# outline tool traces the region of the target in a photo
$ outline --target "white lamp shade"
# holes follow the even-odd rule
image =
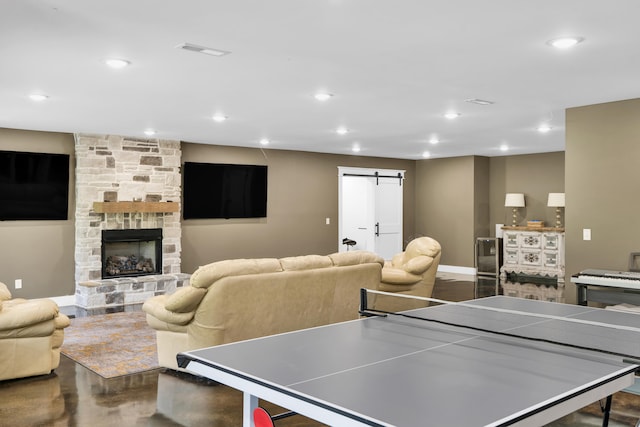
[[[547,202],[548,207],[565,207],[565,193],[549,193],[548,198],[548,204]]]
[[[505,203],[505,207],[525,207],[525,201],[524,194],[522,193],[508,193],[506,194]]]

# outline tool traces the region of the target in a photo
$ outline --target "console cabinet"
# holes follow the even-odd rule
[[[564,248],[564,229],[548,227],[503,227],[503,264],[500,275],[501,279],[506,280],[508,275],[527,276],[556,279],[560,283],[564,282],[565,271]]]

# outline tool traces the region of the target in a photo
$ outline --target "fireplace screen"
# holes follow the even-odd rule
[[[134,229],[129,230],[102,230],[102,278],[110,278],[128,276],[137,276],[155,274],[160,274],[162,265],[162,229]]]

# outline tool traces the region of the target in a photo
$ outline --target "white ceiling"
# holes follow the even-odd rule
[[[496,156],[564,150],[564,108],[640,97],[640,0],[241,0],[0,0],[0,127],[36,130],[113,134],[143,137],[145,128],[158,130],[154,138],[223,145],[258,147],[260,138],[270,138],[269,148],[350,154],[354,142],[362,147],[358,155],[418,159],[428,150],[433,158],[466,155]],[[557,50],[545,44],[549,39],[568,34],[586,38],[572,50]],[[214,57],[175,48],[185,42],[232,52],[228,56]],[[106,67],[103,61],[111,57],[128,59],[132,65],[119,71]],[[335,95],[327,102],[317,102],[312,95],[322,89]],[[464,102],[472,97],[496,102],[488,107]],[[47,94],[48,100],[36,103],[28,99],[31,93]],[[211,118],[216,111],[229,117],[225,123],[215,123]],[[544,121],[554,128],[544,135],[535,130]],[[450,109],[462,115],[453,121],[442,117]],[[347,136],[334,133],[338,125],[352,130]],[[441,140],[436,146],[427,142],[433,134]],[[499,150],[504,143],[510,151]]]

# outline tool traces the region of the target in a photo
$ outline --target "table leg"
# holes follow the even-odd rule
[[[258,407],[258,397],[246,392],[243,395],[243,427],[254,427],[253,418],[253,413],[254,409]]]
[[[612,395],[609,395],[606,400],[605,409],[604,407],[603,413],[604,411],[603,417],[603,421],[602,425],[603,427],[607,427],[608,426],[610,413],[612,402]]]
[[[587,285],[585,285],[577,283],[576,285],[577,297],[577,304],[579,305],[586,306],[587,304]]]

